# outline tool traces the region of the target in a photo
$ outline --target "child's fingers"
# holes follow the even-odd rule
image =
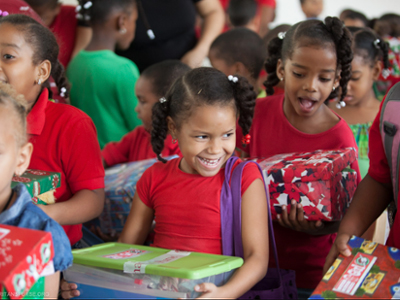
[[[196,285],[194,288],[194,289],[196,292],[200,292],[203,293],[212,291],[215,287],[215,285],[211,283],[203,283]]]
[[[336,246],[338,251],[343,255],[347,257],[351,255],[351,252],[347,244],[351,236],[342,234],[337,236],[335,243]]]

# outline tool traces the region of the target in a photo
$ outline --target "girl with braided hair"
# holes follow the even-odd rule
[[[324,22],[317,20],[308,20],[293,25],[285,34],[281,33],[269,43],[268,50],[270,55],[265,64],[268,75],[265,85],[269,96],[273,94],[275,85],[282,81],[284,86],[284,94],[258,99],[252,126],[250,131],[251,141],[242,151],[253,157],[270,157],[274,155],[293,152],[306,152],[321,149],[334,149],[357,146],[351,130],[344,120],[329,109],[324,103],[328,99],[336,97],[340,88],[343,92],[340,96],[340,102],[346,96],[347,84],[351,76],[351,64],[352,58],[351,35],[339,19],[328,17]],[[326,256],[333,242],[338,225],[336,222],[324,223],[320,221],[310,222],[304,218],[303,207],[293,199],[289,199],[291,207],[289,215],[286,206],[282,206],[282,211],[274,225],[275,234],[280,263],[283,268],[295,270],[299,297],[307,297],[322,279],[322,270]],[[360,175],[358,165],[355,161],[351,166]],[[239,133],[236,146],[241,147]]]
[[[214,68],[197,68],[177,79],[164,98],[154,105],[151,138],[153,149],[161,161],[146,170],[137,184],[137,191],[134,197],[131,210],[119,241],[131,244],[143,244],[154,218],[156,222],[154,242],[153,246],[165,248],[218,254],[222,254],[220,207],[220,195],[225,176],[224,169],[226,162],[235,150],[236,120],[246,134],[251,126],[256,96],[253,88],[244,77],[227,76]],[[242,235],[244,250],[244,264],[224,286],[218,287],[211,283],[203,283],[195,287],[195,291],[201,292],[203,298],[238,298],[264,277],[267,270],[268,260],[268,210],[262,177],[255,164],[249,164],[243,169],[242,188]],[[183,157],[165,162],[160,155],[164,146],[164,140],[169,132],[178,144]]]
[[[354,57],[352,63],[352,74],[347,86],[347,96],[343,99],[346,104],[346,107],[337,106],[338,102],[330,102],[328,106],[347,122],[352,130],[359,149],[358,153],[359,157],[358,161],[362,178],[367,174],[369,165],[368,152],[368,137],[371,125],[379,110],[381,102],[377,99],[373,89],[374,82],[378,79],[383,69],[383,73],[388,72],[389,65],[388,54],[389,45],[372,30],[368,28],[348,27],[353,37],[353,46]]]
[[[97,141],[96,130],[91,119],[81,111],[69,105],[48,101],[51,93],[47,79],[52,76],[61,94],[68,98],[69,92],[69,86],[64,74],[64,68],[58,60],[58,47],[56,39],[51,31],[28,16],[16,14],[0,18],[0,50],[2,55],[0,62],[0,81],[10,84],[18,94],[22,94],[28,103],[27,112],[29,142],[33,144],[33,152],[29,168],[44,171],[52,171],[61,173],[61,185],[54,193],[55,203],[50,205],[38,205],[46,214],[62,225],[72,245],[76,244],[82,237],[81,224],[98,216],[103,209],[104,197],[104,170],[101,159],[100,148]]]

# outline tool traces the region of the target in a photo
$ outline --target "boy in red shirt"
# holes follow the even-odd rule
[[[102,151],[103,163],[105,167],[111,166],[116,164],[147,159],[157,157],[151,146],[150,140],[150,136],[152,117],[152,107],[162,97],[166,94],[169,88],[175,80],[190,71],[190,67],[178,60],[166,60],[146,68],[140,76],[136,84],[135,89],[136,94],[139,101],[135,110],[143,124],[127,134],[118,142],[111,142],[105,145]],[[170,137],[165,140],[164,149],[162,153],[163,157],[175,154],[181,154],[177,143],[173,143],[172,138]]]

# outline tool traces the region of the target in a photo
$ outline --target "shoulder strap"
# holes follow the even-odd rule
[[[396,83],[389,91],[382,106],[379,125],[383,144],[388,163],[390,168],[393,190],[393,194],[397,208],[397,206],[399,187],[399,176],[400,154],[400,83]]]
[[[234,165],[238,158],[233,156],[227,160],[225,167],[225,176],[224,181],[221,192],[220,201],[221,232],[222,240],[222,255],[232,256],[234,255],[233,248],[233,211],[232,196],[231,189],[229,184],[232,171]]]

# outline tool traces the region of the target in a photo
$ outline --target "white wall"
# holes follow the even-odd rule
[[[363,12],[368,18],[378,17],[385,13],[391,12],[400,14],[400,0],[328,0],[324,0],[324,10],[321,18],[328,16],[338,16],[343,9],[349,8]],[[301,10],[299,0],[276,0],[277,3],[276,18],[272,26],[284,23],[292,24],[304,20],[304,16]],[[76,4],[78,0],[62,0],[63,3],[68,4]],[[162,1],[172,1],[170,0],[159,0]]]
[[[382,14],[390,12],[400,14],[400,0],[335,0],[324,0],[324,9],[322,14],[319,18],[323,18],[327,16],[338,16],[342,10],[348,8],[360,11],[370,18],[380,17]],[[275,21],[270,25],[275,26],[284,23],[292,24],[304,20],[304,15],[301,10],[299,0],[277,0],[277,6]]]

